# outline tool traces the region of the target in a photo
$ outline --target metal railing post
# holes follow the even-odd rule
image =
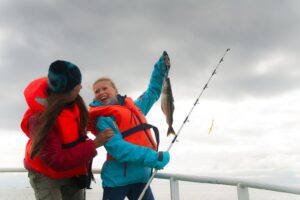
[[[180,199],[179,194],[179,185],[178,180],[177,180],[172,177],[170,177],[170,184],[171,200],[178,200]]]
[[[237,187],[238,200],[249,200],[249,196],[248,187],[246,187],[240,184],[238,184]]]

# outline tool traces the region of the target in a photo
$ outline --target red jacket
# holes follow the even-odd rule
[[[27,103],[29,107],[22,120],[21,127],[24,132],[29,138],[26,148],[24,163],[25,168],[29,170],[33,170],[43,174],[51,178],[66,178],[86,174],[88,164],[90,161],[97,153],[94,143],[90,140],[86,140],[69,148],[63,148],[63,145],[74,142],[79,139],[78,128],[79,111],[75,104],[69,108],[65,108],[58,117],[55,125],[49,133],[44,146],[36,157],[32,161],[30,158],[30,151],[32,142],[31,137],[32,131],[37,129],[40,123],[40,115],[44,109],[43,100],[46,100],[46,91],[48,87],[47,78],[41,78],[34,81],[28,85],[24,92]]]

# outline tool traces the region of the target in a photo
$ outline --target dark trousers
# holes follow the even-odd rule
[[[124,200],[126,196],[129,200],[137,200],[142,192],[146,184],[144,183],[137,183],[135,184],[130,184],[125,186],[115,187],[104,187],[103,190],[104,190],[103,195],[103,200]],[[150,187],[148,187],[148,188],[145,193],[145,194],[142,199],[143,200],[154,200],[154,196],[153,195]]]

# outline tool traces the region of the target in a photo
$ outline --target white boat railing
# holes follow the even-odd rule
[[[217,177],[213,177],[195,176],[175,174],[163,173],[158,173],[155,177],[155,178],[164,179],[169,179],[170,181],[171,196],[171,200],[179,200],[179,181],[195,182],[199,183],[218,184],[224,185],[235,186],[237,187],[237,190],[238,200],[249,200],[249,195],[248,188],[252,188],[266,190],[286,193],[300,195],[300,188],[296,187],[289,187],[277,185],[274,185],[260,182],[252,181],[248,181],[244,179],[229,178]]]
[[[298,187],[275,185],[260,182],[256,181],[249,181],[245,179],[230,178],[220,177],[213,177],[195,176],[178,174],[164,173],[157,173],[154,178],[161,179],[166,179],[170,181],[170,186],[171,200],[180,200],[179,189],[179,181],[191,182],[200,183],[215,184],[233,186],[237,187],[237,194],[238,200],[250,200],[249,195],[248,188],[252,188],[257,189],[266,190],[285,193],[300,195],[300,188]],[[25,168],[0,168],[0,173],[26,172]],[[100,170],[93,170],[94,173],[100,173]]]

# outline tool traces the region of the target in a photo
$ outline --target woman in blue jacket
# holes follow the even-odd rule
[[[107,128],[112,128],[116,134],[104,145],[108,153],[107,159],[103,165],[101,173],[102,184],[104,192],[103,199],[123,200],[126,197],[131,200],[137,199],[145,186],[151,175],[153,168],[158,169],[162,169],[169,161],[169,152],[157,152],[159,140],[156,127],[148,124],[145,117],[155,102],[159,99],[162,89],[163,82],[165,78],[168,64],[169,67],[169,57],[165,51],[156,63],[153,70],[148,88],[138,99],[134,101],[128,97],[119,95],[116,87],[113,81],[109,78],[104,77],[97,80],[93,85],[93,89],[95,98],[90,105],[90,117],[91,121],[90,128],[95,134],[99,133]],[[152,200],[154,199],[150,186],[144,196],[143,200]],[[156,142],[153,138],[149,128],[154,128],[156,137]]]

